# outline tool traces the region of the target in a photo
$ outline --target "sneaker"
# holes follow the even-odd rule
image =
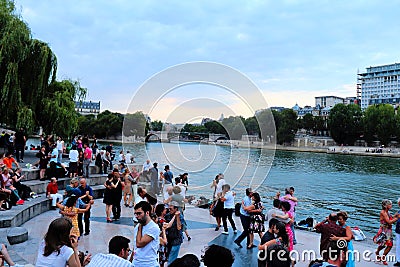
[[[89,232],[85,232],[84,235],[85,236],[89,235]]]
[[[19,161],[22,163],[24,163],[24,160],[22,159]]]
[[[230,233],[227,231],[223,231],[222,234],[228,235]]]
[[[19,205],[23,205],[24,204],[24,200],[21,199],[17,201],[16,204]]]
[[[215,231],[219,231],[219,227],[217,226],[215,229]]]

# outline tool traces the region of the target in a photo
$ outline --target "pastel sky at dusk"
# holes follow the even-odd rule
[[[31,29],[33,37],[48,43],[58,58],[58,79],[80,80],[81,86],[88,89],[87,100],[101,101],[101,111],[108,110],[125,113],[138,88],[151,77],[169,67],[186,62],[201,61],[214,62],[232,67],[251,79],[262,92],[269,107],[274,106],[292,107],[297,103],[301,106],[309,105],[315,106],[315,96],[330,95],[342,97],[355,96],[357,72],[365,72],[366,67],[399,62],[400,53],[398,27],[400,20],[398,13],[398,1],[359,0],[349,1],[304,0],[258,1],[136,1],[125,0],[107,1],[102,0],[85,1],[15,0],[16,8]],[[149,115],[153,119],[169,120],[182,123],[198,117],[209,117],[217,119],[223,112],[225,116],[234,115],[253,116],[253,110],[247,108],[239,97],[226,90],[210,85],[186,85],[163,96]],[[209,97],[211,101],[195,101]]]

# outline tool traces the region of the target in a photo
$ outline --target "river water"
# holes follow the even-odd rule
[[[205,145],[196,143],[149,143],[145,145],[124,145],[125,151],[130,149],[138,163],[142,163],[148,158],[153,162],[158,162],[160,171],[165,164],[170,164],[174,177],[183,172],[189,172],[189,187],[188,195],[211,197],[210,181],[220,172],[225,173],[225,179],[232,185],[237,193],[237,202],[243,196],[244,190],[249,184],[259,192],[267,209],[271,207],[273,198],[278,190],[283,193],[285,187],[291,186],[295,187],[295,196],[300,200],[297,209],[297,221],[310,216],[319,221],[323,219],[332,211],[345,210],[351,215],[347,223],[352,226],[359,226],[367,235],[372,236],[377,230],[379,226],[379,215],[382,199],[387,198],[394,202],[393,213],[397,210],[397,199],[400,195],[398,191],[400,178],[399,159],[392,158],[370,157],[301,152],[279,151],[239,148],[233,148],[226,146]],[[116,151],[121,150],[121,145],[114,146]]]

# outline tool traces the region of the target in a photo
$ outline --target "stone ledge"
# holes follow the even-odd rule
[[[36,198],[26,202],[22,205],[13,206],[10,210],[5,211],[1,211],[0,224],[0,228],[17,227],[28,221],[34,217],[43,213],[50,210],[51,201],[43,194]],[[98,185],[91,186],[93,190],[93,195],[95,199],[102,198],[105,188],[102,184]],[[63,191],[60,190],[59,193],[63,195]]]
[[[13,227],[8,231],[7,235],[7,239],[10,244],[11,245],[18,244],[24,242],[28,240],[28,232],[26,228],[22,227]]]

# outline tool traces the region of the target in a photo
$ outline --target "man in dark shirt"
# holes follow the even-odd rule
[[[16,153],[16,157],[18,162],[22,162],[23,164],[24,153],[26,141],[26,135],[23,128],[21,127],[15,134],[14,145]]]
[[[90,203],[91,204],[93,204],[94,203],[93,198],[93,193],[92,189],[87,183],[85,178],[81,178],[80,181],[80,185],[78,188],[80,191],[80,196],[86,196],[80,199],[86,204]],[[90,210],[92,209],[88,208],[90,209],[83,214],[81,213],[78,214],[78,225],[81,236],[83,234],[83,230],[82,217],[84,217],[85,229],[84,235],[89,235],[90,229],[90,217],[91,213]]]
[[[316,232],[321,233],[320,248],[320,253],[322,258],[326,261],[328,260],[329,253],[327,252],[330,244],[330,237],[333,235],[340,237],[344,237],[346,234],[346,230],[337,224],[336,225],[337,220],[337,216],[336,213],[331,213],[328,217],[328,218],[319,223],[315,226]]]
[[[275,239],[275,232],[277,231],[275,225],[280,222],[275,218],[272,218],[269,222],[269,226],[268,230],[264,233],[263,237],[261,238],[260,245],[263,245],[269,241]],[[265,256],[265,251],[263,250],[261,250],[258,257],[258,266],[261,267],[265,267],[267,262],[267,260]]]

